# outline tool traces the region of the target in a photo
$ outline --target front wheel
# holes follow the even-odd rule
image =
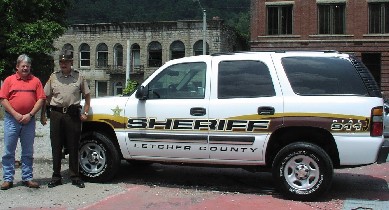
[[[82,136],[79,153],[80,173],[84,180],[92,182],[103,182],[108,181],[114,177],[119,167],[120,163],[119,153],[113,143],[109,139],[108,137],[103,134],[96,132],[91,132]]]
[[[299,142],[288,145],[279,151],[274,160],[272,169],[274,179],[278,189],[285,197],[296,200],[312,200],[328,191],[332,183],[333,169],[332,161],[326,152],[318,146],[310,143]]]

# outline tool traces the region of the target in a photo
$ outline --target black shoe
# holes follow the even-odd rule
[[[75,180],[72,180],[72,185],[75,185],[80,188],[85,188],[85,186],[84,181],[83,181],[79,179]]]
[[[51,188],[55,187],[59,185],[62,185],[62,180],[60,179],[56,180],[52,180],[48,183],[48,187]]]

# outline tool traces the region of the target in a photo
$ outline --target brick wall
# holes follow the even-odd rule
[[[359,57],[364,53],[381,53],[381,62],[376,65],[380,66],[381,74],[380,72],[381,87],[386,97],[389,97],[389,34],[368,34],[368,1],[364,0],[270,0],[252,0],[251,5],[251,34],[250,47],[252,51],[261,50],[335,50],[347,53],[352,53]],[[341,2],[346,5],[346,9],[345,22],[346,30],[345,34],[337,35],[322,35],[318,34],[317,3],[335,3]],[[293,34],[289,35],[269,36],[266,33],[267,18],[266,15],[266,4],[284,4],[286,3],[293,4]]]

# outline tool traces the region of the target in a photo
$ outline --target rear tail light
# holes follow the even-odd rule
[[[383,134],[383,107],[375,107],[374,109],[373,107],[371,114],[370,131],[370,136],[382,136]]]

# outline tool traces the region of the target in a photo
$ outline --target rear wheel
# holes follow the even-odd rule
[[[325,151],[316,145],[309,143],[299,142],[288,145],[279,151],[274,160],[273,165],[273,177],[276,183],[278,190],[285,196],[291,199],[300,200],[311,200],[316,198],[329,190],[332,182],[333,170],[333,165],[331,159]]]
[[[108,137],[103,134],[96,132],[91,132],[82,136],[79,153],[80,153],[80,172],[83,177],[86,181],[95,182],[104,182],[110,180],[115,176],[120,164],[120,159],[119,154],[114,144],[110,141]]]

